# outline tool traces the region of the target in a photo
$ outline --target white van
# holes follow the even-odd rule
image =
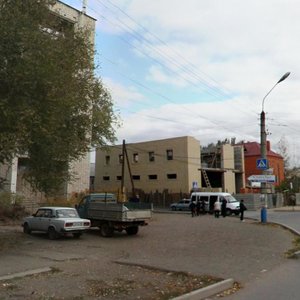
[[[211,213],[213,212],[214,207],[214,203],[217,201],[221,203],[224,198],[227,201],[226,206],[227,215],[231,215],[233,212],[235,215],[239,215],[240,211],[240,207],[239,203],[232,195],[228,193],[218,192],[192,192],[191,197],[191,201],[195,202],[196,204],[198,200],[201,204],[204,200],[205,206],[205,211]]]

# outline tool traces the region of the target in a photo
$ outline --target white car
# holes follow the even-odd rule
[[[50,239],[55,239],[63,235],[72,234],[75,238],[79,238],[85,230],[87,230],[91,226],[90,220],[80,218],[76,210],[76,209],[68,207],[41,207],[31,216],[24,218],[22,225],[24,233],[29,234],[33,231],[43,232],[47,233]]]
[[[174,211],[179,210],[189,210],[190,208],[190,199],[183,199],[178,202],[174,203],[173,202],[170,206],[170,209]]]

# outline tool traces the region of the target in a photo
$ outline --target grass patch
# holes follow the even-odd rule
[[[285,256],[288,258],[296,258],[298,257],[294,254],[298,251],[300,251],[300,237],[295,237],[293,241],[293,243],[294,247],[290,249],[285,252]]]

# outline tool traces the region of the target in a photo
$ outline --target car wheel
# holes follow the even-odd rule
[[[113,230],[113,228],[108,225],[110,224],[105,223],[101,225],[100,230],[102,236],[105,237],[112,237],[113,235],[114,228]]]
[[[48,230],[48,236],[50,240],[53,240],[58,238],[58,234],[55,229],[56,228],[50,227]]]
[[[82,233],[78,232],[80,233],[73,233],[73,237],[77,239],[81,237]]]
[[[23,227],[23,232],[27,234],[31,234],[31,230],[28,224],[29,223],[25,223]]]
[[[237,217],[240,213],[239,211],[235,211],[234,213]]]
[[[127,228],[126,231],[128,235],[136,235],[137,234],[139,229],[138,226],[134,226]]]

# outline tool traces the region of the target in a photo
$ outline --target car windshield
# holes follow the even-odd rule
[[[233,196],[229,195],[224,197],[227,201],[229,203],[237,202],[237,201]]]
[[[59,218],[74,218],[79,217],[77,211],[74,209],[60,209],[56,211],[56,216]]]

